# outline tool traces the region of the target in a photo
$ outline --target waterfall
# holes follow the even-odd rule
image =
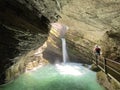
[[[68,59],[68,55],[66,46],[66,42],[65,38],[61,38],[62,42],[62,52],[63,58],[63,62],[66,63]]]

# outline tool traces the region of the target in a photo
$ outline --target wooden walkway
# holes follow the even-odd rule
[[[93,61],[94,65],[95,64],[103,71],[111,78],[120,83],[120,63],[110,59],[102,57],[103,56],[99,56],[98,59],[94,60]]]

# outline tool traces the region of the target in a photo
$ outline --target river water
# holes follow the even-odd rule
[[[92,71],[91,71],[87,68],[82,66],[81,64],[73,63],[65,63],[67,64],[62,63],[64,64],[48,65],[47,65],[41,68],[39,68],[35,70],[29,71],[23,74],[15,80],[12,82],[8,84],[1,86],[0,85],[0,90],[104,90],[104,88],[100,86],[97,82],[96,77],[96,73]]]

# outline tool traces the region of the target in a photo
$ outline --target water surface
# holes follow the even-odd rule
[[[39,68],[36,70],[27,72],[23,74],[18,78],[12,82],[8,84],[1,86],[0,85],[0,90],[104,90],[97,82],[96,77],[96,73],[91,71],[88,69],[79,64],[73,63],[69,63],[65,64],[57,64],[53,66],[54,65],[47,65],[41,68]]]

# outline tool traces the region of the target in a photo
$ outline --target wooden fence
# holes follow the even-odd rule
[[[110,59],[99,56],[99,57],[94,60],[93,59],[93,63],[94,63],[103,71],[111,78],[120,83],[120,63]]]

